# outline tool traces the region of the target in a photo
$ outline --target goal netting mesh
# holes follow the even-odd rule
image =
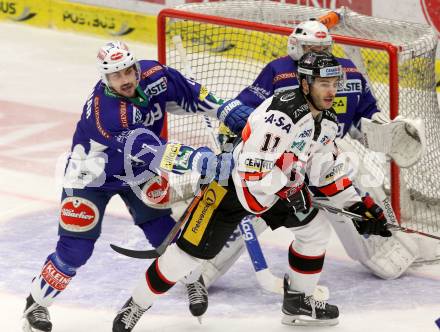
[[[420,162],[410,168],[390,171],[389,162],[375,161],[367,150],[356,142],[346,138],[361,155],[368,167],[380,169],[386,176],[383,186],[386,193],[393,194],[402,225],[413,229],[430,233],[438,233],[440,228],[440,182],[437,178],[437,172],[440,168],[440,116],[435,85],[435,55],[437,36],[429,26],[366,16],[347,10],[344,22],[331,29],[335,42],[333,52],[336,56],[350,58],[367,79],[378,102],[379,108],[393,118],[398,114],[411,118],[419,117],[424,121],[427,140],[426,152]],[[287,37],[295,25],[301,21],[322,16],[329,12],[325,9],[267,1],[226,1],[183,5],[159,16],[159,59],[175,69],[185,70],[172,38],[177,35],[181,37],[191,69],[195,78],[218,96],[225,99],[236,97],[241,90],[252,83],[266,64],[278,57],[286,55]],[[168,116],[168,138],[197,146],[210,144],[208,132],[201,116]],[[188,176],[170,178],[172,185],[179,194],[174,199],[189,198],[193,192],[188,186],[192,179]],[[343,101],[336,99],[335,108],[337,112],[343,109]],[[389,51],[387,45],[393,45],[395,54]]]

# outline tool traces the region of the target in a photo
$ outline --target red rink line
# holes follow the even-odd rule
[[[0,100],[0,167],[29,173],[52,176],[55,171],[55,162],[60,155],[70,150],[70,141],[74,131],[76,123],[79,119],[79,114],[66,113],[47,108]],[[24,152],[23,149],[30,148],[38,148],[39,144],[41,148],[36,151]],[[69,141],[68,144],[62,140]]]
[[[0,190],[0,195],[2,195],[8,197],[13,197],[21,199],[28,200],[36,202],[39,202],[51,205],[57,205],[60,203],[57,201],[51,200],[38,197],[30,195],[23,194],[15,192]]]

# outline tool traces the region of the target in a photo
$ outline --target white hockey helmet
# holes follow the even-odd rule
[[[301,58],[304,53],[303,46],[321,46],[328,47],[330,53],[333,41],[331,36],[326,26],[318,21],[314,20],[310,20],[299,23],[288,38],[287,49],[288,54],[292,59],[297,61]]]
[[[113,73],[129,67],[136,64],[136,69],[139,75],[139,67],[136,59],[133,53],[129,49],[127,45],[123,42],[119,41],[112,41],[107,43],[99,49],[97,57],[98,68],[101,74],[102,81],[109,87],[109,83],[107,78],[107,74]]]

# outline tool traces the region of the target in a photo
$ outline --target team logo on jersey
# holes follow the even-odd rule
[[[323,136],[320,141],[321,144],[326,145],[329,143],[330,143],[331,140],[329,136],[327,135],[323,135]]]
[[[333,104],[332,106],[336,113],[337,114],[343,114],[347,112],[347,97],[345,96],[341,97],[336,97],[333,102]]]
[[[280,128],[286,132],[286,133],[290,133],[291,128],[291,124],[290,123],[286,124],[285,123],[286,118],[282,116],[277,117],[273,113],[268,116],[265,117],[265,123],[268,123],[276,125],[278,127],[282,127]]]
[[[286,102],[294,99],[296,95],[294,91],[290,92],[289,92],[281,95],[280,99],[281,101]]]
[[[168,180],[164,177],[158,175],[148,180],[144,185],[142,189],[143,193],[142,198],[145,204],[151,207],[161,209],[166,209],[170,207],[169,194],[169,184]]]
[[[271,94],[270,92],[266,90],[262,87],[258,86],[258,84],[256,85],[252,85],[247,88],[259,98],[261,99],[265,99],[269,97]]]
[[[305,138],[310,137],[312,133],[312,129],[309,129],[305,130],[297,137],[301,138]]]
[[[282,80],[291,79],[292,79],[296,77],[296,73],[292,72],[284,72],[286,73],[281,73],[276,75],[274,78],[272,83],[274,84]]]
[[[124,128],[128,128],[127,110],[127,106],[126,102],[121,101],[120,104],[120,122],[122,127]]]
[[[343,174],[344,168],[344,164],[338,164],[333,167],[332,171],[325,176],[325,180],[328,182],[333,182],[339,175]]]
[[[292,151],[293,150],[298,150],[296,151],[302,152],[304,150],[306,143],[304,140],[299,140],[301,141],[294,141],[291,146]]]
[[[342,89],[338,89],[338,93],[360,93],[362,90],[362,84],[360,79],[350,79],[345,81],[343,87],[342,85]]]
[[[142,114],[141,112],[137,107],[133,105],[133,124],[140,123],[144,120],[142,118]]]
[[[143,79],[147,78],[148,77],[161,70],[162,70],[163,67],[159,65],[158,65],[151,68],[146,71],[142,72],[141,77]]]
[[[167,90],[167,81],[166,77],[161,77],[161,78],[152,83],[148,85],[144,91],[147,94],[151,96],[158,95]]]
[[[86,199],[78,197],[67,197],[62,201],[61,206],[60,226],[66,230],[73,232],[85,232],[90,230],[95,227],[99,220],[99,211],[94,203]]]
[[[274,165],[274,162],[272,161],[267,160],[258,158],[248,158],[245,160],[246,172],[256,172],[254,171],[261,172],[267,172],[273,169]]]

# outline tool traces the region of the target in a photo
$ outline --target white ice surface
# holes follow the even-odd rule
[[[62,154],[69,149],[71,136],[85,100],[98,76],[95,66],[96,49],[106,40],[1,22],[2,47],[0,54],[0,300],[0,332],[20,332],[22,311],[32,277],[38,272],[45,258],[54,248],[56,242],[57,214],[60,186],[55,175],[62,172]],[[210,306],[202,326],[187,311],[186,294],[179,284],[156,303],[144,317],[134,331],[253,331],[307,331],[376,332],[429,332],[439,331],[433,321],[440,317],[440,266],[428,266],[412,269],[402,278],[392,281],[383,281],[374,277],[361,266],[348,258],[337,239],[332,237],[321,282],[330,288],[332,302],[338,305],[341,312],[340,325],[330,328],[313,328],[287,327],[280,324],[281,296],[266,293],[258,287],[247,256],[243,255],[229,273],[220,279],[210,292]],[[128,297],[135,281],[148,265],[150,261],[133,260],[116,255],[108,248],[108,243],[117,243],[129,247],[142,247],[143,241],[141,234],[131,223],[122,201],[113,198],[108,209],[102,236],[89,263],[81,269],[66,291],[50,309],[55,332],[109,331],[116,311]],[[273,233],[265,233],[261,240],[270,265],[274,273],[281,277],[287,261],[285,250],[292,239],[291,234],[283,229]],[[141,45],[131,45],[138,57],[156,58],[156,47]]]

